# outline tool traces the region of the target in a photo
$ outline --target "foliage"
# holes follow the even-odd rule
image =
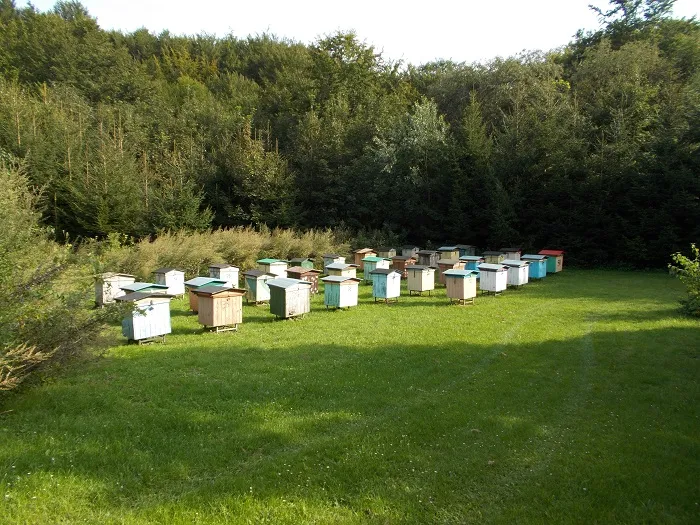
[[[669,264],[669,268],[673,274],[677,275],[686,286],[687,297],[681,300],[684,311],[688,314],[696,317],[700,317],[700,249],[695,244],[691,244],[691,257],[687,257],[679,252],[672,255],[672,259],[676,265]]]

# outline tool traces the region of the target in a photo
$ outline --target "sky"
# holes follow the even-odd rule
[[[399,0],[268,0],[258,1],[244,0],[80,0],[103,29],[115,29],[128,32],[144,27],[157,34],[166,29],[175,34],[195,35],[204,33],[221,37],[230,34],[240,39],[265,32],[307,44],[336,31],[354,30],[360,40],[380,51],[384,59],[417,65],[438,59],[450,59],[457,62],[482,62],[498,57],[513,56],[522,51],[548,50],[568,44],[578,29],[594,30],[599,27],[598,18],[587,6],[592,4],[605,9],[610,4],[605,0],[446,0],[432,2]],[[696,0],[676,0],[674,16],[700,18],[700,2]],[[56,0],[32,0],[32,4],[40,11],[51,10]],[[15,5],[20,6],[26,2],[17,1]]]

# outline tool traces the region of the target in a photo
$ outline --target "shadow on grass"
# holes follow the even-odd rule
[[[598,332],[570,340],[481,346],[457,339],[437,345],[389,345],[366,349],[329,343],[291,346],[279,351],[256,346],[230,347],[222,341],[219,346],[187,352],[143,352],[128,359],[108,360],[69,381],[60,381],[30,395],[26,404],[5,418],[0,465],[27,472],[77,476],[99,486],[101,504],[118,513],[155,510],[178,501],[184,508],[212,509],[245,498],[280,506],[284,500],[318,505],[354,516],[380,515],[391,521],[434,522],[447,514],[457,520],[509,518],[510,507],[537,517],[543,508],[529,505],[546,494],[556,494],[557,508],[549,508],[558,518],[575,517],[580,490],[578,478],[584,481],[600,515],[635,520],[634,503],[654,496],[659,512],[674,508],[681,517],[695,513],[693,489],[698,466],[696,436],[698,360],[682,359],[676,349],[700,346],[700,331],[685,329],[642,330],[629,335],[637,345],[634,367],[619,367],[619,333]],[[648,426],[650,414],[663,414],[663,434]],[[90,492],[75,495],[89,505]],[[637,495],[620,507],[627,491]],[[602,452],[593,462],[588,450]]]

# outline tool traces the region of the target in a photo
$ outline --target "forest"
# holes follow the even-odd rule
[[[79,2],[61,1],[49,13],[15,5],[14,0],[0,0],[0,165],[21,171],[40,198],[41,220],[59,242],[124,235],[134,239],[153,238],[162,232],[201,231],[235,226],[338,229],[358,233],[376,231],[388,238],[428,246],[451,240],[490,249],[513,244],[529,249],[548,247],[566,249],[569,261],[583,265],[659,267],[700,237],[700,30],[698,20],[671,18],[672,0],[611,0],[609,10],[599,10],[600,30],[579,33],[559,49],[531,52],[478,64],[443,61],[417,65],[388,61],[354,32],[339,32],[305,44],[266,34],[240,38],[230,36],[153,34],[144,28],[128,34],[104,30]]]

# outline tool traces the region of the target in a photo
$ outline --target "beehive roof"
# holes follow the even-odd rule
[[[279,259],[273,258],[265,258],[255,261],[260,264],[264,264],[283,263],[288,263],[286,262],[288,261]]]
[[[348,281],[356,282],[357,283],[361,282],[360,279],[344,276],[329,276],[321,279],[324,283],[344,283]]]
[[[445,265],[454,265],[459,263],[459,260],[455,259],[440,259],[436,262],[440,265],[440,264]]]
[[[184,284],[191,287],[199,287],[211,284],[220,284],[222,285],[226,283],[226,281],[220,279],[208,277],[197,277],[184,282]]]
[[[243,295],[246,293],[246,290],[232,287],[212,285],[208,285],[199,288],[193,292],[197,295],[212,296],[220,294],[224,294],[236,296]]]
[[[560,256],[566,253],[562,250],[557,250],[543,249],[545,250],[540,250],[538,253],[541,255],[556,256]]]
[[[507,270],[507,267],[506,267],[501,264],[494,264],[486,263],[484,264],[480,264],[477,268],[481,271],[492,272],[503,271]]]
[[[290,278],[275,278],[267,281],[267,285],[278,288],[289,288],[293,286],[300,285],[306,285],[311,286],[311,282]]]
[[[436,251],[452,251],[457,249],[457,246],[451,245],[449,246],[443,246],[437,249],[439,250]]]
[[[382,274],[387,275],[392,273],[396,273],[400,274],[401,272],[395,270],[389,269],[376,269],[372,271],[371,270],[370,274]]]
[[[469,270],[451,269],[444,272],[443,271],[443,275],[452,277],[461,278],[467,278],[473,275],[477,275],[479,273],[473,270]]]
[[[362,248],[354,251],[353,253],[358,253],[360,254],[372,252],[376,251],[371,248]]]
[[[347,263],[343,263],[337,262],[339,263],[333,263],[326,266],[327,269],[332,269],[343,270],[349,268],[356,268],[359,266],[358,265]]]
[[[513,260],[507,259],[509,260],[505,260],[500,264],[510,267],[519,267],[526,266],[529,262],[525,260]]]
[[[209,268],[228,269],[226,268],[237,268],[236,266],[228,263],[215,263],[209,265]]]
[[[503,252],[517,252],[521,251],[521,248],[519,247],[509,247],[505,248],[501,248],[500,251]]]
[[[320,270],[305,268],[299,266],[295,266],[287,269],[287,273],[306,274],[311,273],[318,274],[322,273]]]
[[[273,277],[275,277],[275,275],[259,270],[255,269],[251,269],[251,270],[246,271],[241,275],[246,276],[259,277],[265,275]]]
[[[521,259],[526,260],[540,261],[549,258],[545,255],[526,254],[521,256]]]
[[[407,256],[397,255],[398,256],[394,256],[390,259],[395,260],[404,260],[415,259],[415,258],[411,256]]]
[[[389,259],[381,257],[373,256],[368,256],[362,259],[363,262],[377,262],[389,260]]]
[[[461,256],[459,259],[459,260],[464,261],[474,261],[479,262],[477,261],[482,261],[485,259],[481,256]]]
[[[499,251],[485,251],[484,250],[483,255],[503,255],[503,252]]]
[[[436,251],[432,250],[421,250],[417,252],[420,255],[431,255],[437,253]]]
[[[137,292],[143,290],[143,289],[154,288],[165,290],[167,290],[168,286],[159,284],[143,282],[135,282],[122,286],[121,289],[133,292]]]

